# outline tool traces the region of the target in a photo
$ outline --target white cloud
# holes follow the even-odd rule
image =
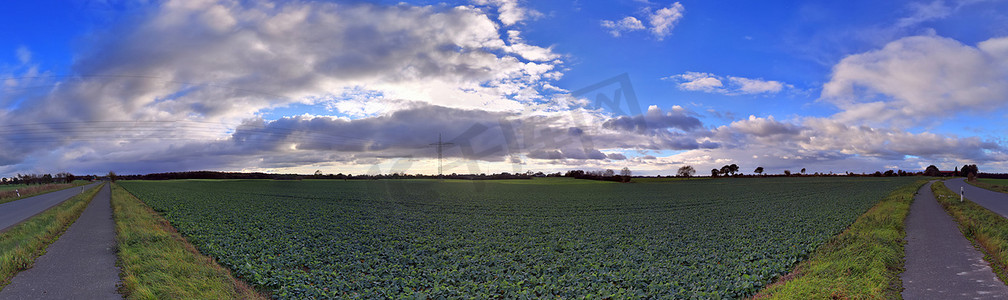
[[[16,50],[16,55],[18,59],[21,64],[26,64],[30,62],[32,57],[32,54],[27,47],[23,46],[19,46]]]
[[[830,81],[823,86],[821,97],[843,110],[833,117],[844,122],[857,122],[910,126],[950,117],[962,112],[982,112],[1005,106],[1008,101],[1008,38],[993,38],[973,46],[964,45],[955,40],[934,36],[914,36],[893,41],[881,49],[846,57],[835,66]]]
[[[675,2],[671,6],[657,10],[649,16],[649,22],[651,26],[651,30],[658,40],[661,40],[670,34],[676,23],[682,18],[685,9],[679,2]]]
[[[719,76],[714,74],[701,72],[685,72],[685,73],[661,78],[664,80],[677,82],[680,89],[690,91],[698,91],[710,93],[718,93],[728,95],[744,95],[775,94],[787,89],[794,89],[794,86],[777,81],[731,76]]]
[[[785,168],[794,171],[804,167],[813,172],[873,172],[887,165],[898,165],[906,170],[921,171],[930,163],[943,163],[948,166],[976,163],[994,168],[1004,166],[1003,160],[1008,159],[1008,149],[996,142],[975,137],[961,137],[924,132],[916,133],[886,128],[851,125],[827,118],[806,118],[790,121],[778,121],[771,116],[763,117],[750,116],[747,120],[739,120],[712,130],[710,140],[723,146],[712,149],[695,149],[671,156],[665,159],[691,164],[699,170],[706,170],[730,163],[737,163],[747,171],[759,166],[767,168],[767,173],[781,173]]]
[[[537,18],[543,15],[540,12],[521,6],[518,0],[474,0],[473,3],[479,5],[489,5],[497,7],[498,17],[502,24],[510,26],[530,18]]]
[[[602,20],[601,25],[605,28],[610,29],[609,33],[615,37],[619,37],[623,32],[628,32],[645,29],[643,23],[635,17],[628,16],[616,22],[608,20]]]
[[[785,86],[782,82],[775,81],[729,76],[728,78],[730,82],[738,87],[738,92],[744,94],[759,94],[768,93],[772,94],[777,93],[783,90]]]
[[[649,27],[645,26],[643,22],[638,18],[633,16],[627,16],[617,21],[603,20],[600,22],[601,26],[609,31],[609,33],[615,37],[620,37],[622,33],[648,29],[659,42],[671,34],[676,24],[683,16],[685,9],[679,2],[675,2],[668,7],[659,9],[652,12],[649,7],[644,9],[644,17],[648,22]]]
[[[268,3],[222,0],[218,1],[166,1],[144,11],[148,14],[94,33],[74,61],[69,79],[51,78],[43,83],[54,87],[39,95],[16,95],[31,98],[13,111],[0,110],[0,126],[30,123],[123,121],[212,124],[216,127],[181,126],[168,134],[149,125],[118,128],[106,134],[95,132],[90,140],[53,138],[78,133],[66,128],[39,128],[0,142],[5,151],[0,157],[0,171],[18,170],[44,150],[53,153],[79,153],[78,149],[93,149],[97,153],[134,153],[136,159],[149,159],[153,152],[193,144],[226,138],[235,125],[273,109],[295,104],[322,105],[356,117],[377,116],[403,106],[377,107],[372,100],[388,103],[420,102],[455,108],[503,112],[523,110],[531,101],[548,102],[548,95],[562,91],[536,91],[562,76],[557,66],[562,63],[552,49],[526,44],[518,31],[500,32],[499,24],[477,7],[382,5],[363,3],[296,2]],[[522,9],[513,1],[492,1],[500,6],[501,23],[510,24],[536,14]],[[6,92],[0,93],[0,107],[7,108],[15,95]],[[358,89],[381,96],[343,95],[347,89]],[[19,59],[29,59],[28,50],[18,50]],[[49,166],[73,163],[52,159]],[[18,87],[22,82],[4,82],[4,86]],[[146,143],[153,138],[162,142]]]
[[[899,27],[908,27],[932,20],[942,19],[950,15],[954,10],[954,8],[947,6],[943,0],[935,0],[929,3],[923,3],[917,2],[908,4],[908,7],[911,11],[911,15],[898,20],[897,25]]]

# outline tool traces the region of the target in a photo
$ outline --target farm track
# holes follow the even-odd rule
[[[983,254],[972,245],[961,233],[956,222],[945,211],[937,201],[931,191],[931,182],[921,188],[916,196],[906,220],[905,272],[901,276],[904,288],[902,295],[904,299],[1003,299],[1008,298],[1008,287],[998,280],[987,262],[983,260]]]
[[[11,282],[0,293],[0,299],[117,299],[121,298],[116,289],[119,279],[116,263],[114,222],[112,218],[110,185],[105,185],[95,196],[81,215],[58,240],[48,247],[45,254],[39,257],[32,268],[18,273]]]
[[[51,192],[27,198],[0,204],[0,232],[5,230],[47,210],[69,199],[81,191],[78,186]],[[87,190],[101,183],[94,183],[83,186],[83,190]]]
[[[1008,194],[992,191],[966,183],[964,178],[957,178],[944,181],[945,185],[954,192],[959,193],[961,188],[965,188],[965,197],[974,202],[1004,217],[1008,218]]]

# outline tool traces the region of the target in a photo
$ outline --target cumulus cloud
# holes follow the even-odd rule
[[[613,129],[622,131],[643,132],[650,130],[657,130],[678,129],[684,131],[690,131],[698,129],[702,126],[700,120],[681,107],[677,106],[670,111],[664,112],[656,106],[650,106],[645,114],[634,116],[619,116],[605,121],[602,125],[603,128]]]
[[[601,23],[602,27],[609,29],[610,34],[615,37],[619,37],[623,32],[628,32],[645,29],[643,23],[635,17],[627,16],[620,20],[615,22],[610,20],[602,20]]]
[[[744,95],[775,94],[785,90],[794,89],[793,85],[771,80],[756,79],[733,76],[721,76],[709,73],[699,72],[686,72],[681,74],[664,77],[661,79],[663,80],[676,82],[680,89],[690,91],[698,91],[710,93],[718,93],[728,95]]]
[[[934,36],[912,36],[893,41],[881,49],[846,57],[835,66],[830,81],[823,86],[821,97],[843,110],[834,117],[842,122],[861,122],[910,126],[948,117],[963,111],[981,112],[1004,106],[1008,101],[1008,38],[994,38],[981,42],[975,46],[966,45],[951,39]]]
[[[105,140],[122,148],[155,149],[144,139],[165,138],[163,144],[181,145],[193,140],[226,139],[236,125],[270,110],[291,105],[320,105],[353,117],[377,116],[403,108],[402,103],[421,102],[462,109],[478,108],[492,112],[518,111],[563,90],[545,88],[560,76],[560,57],[549,48],[527,44],[518,31],[500,32],[500,26],[479,7],[384,5],[362,3],[292,2],[279,4],[225,0],[217,1],[166,1],[144,10],[147,14],[88,36],[67,77],[50,77],[44,85],[53,86],[42,94],[4,93],[0,98],[0,126],[31,123],[79,122],[83,125],[126,120],[147,122],[215,124],[213,129],[181,127],[166,135],[165,131],[146,125],[124,130],[115,127]],[[89,147],[81,139],[51,137],[75,133],[62,128],[36,128],[18,137],[33,142],[0,142],[0,146],[12,152],[1,163],[8,171],[40,149],[61,153]],[[500,20],[505,26],[537,14],[511,1],[486,1],[498,8]],[[10,78],[40,74],[36,69],[17,70]],[[12,91],[25,84],[23,80],[8,80],[3,84]],[[24,49],[16,51],[19,59],[29,61],[32,55]],[[21,104],[9,112],[16,100]]]
[[[607,20],[600,21],[601,26],[609,31],[609,33],[615,37],[620,37],[622,33],[643,30],[648,30],[659,41],[670,35],[676,24],[683,16],[685,9],[681,3],[676,2],[667,7],[658,9],[653,11],[648,7],[643,10],[643,18],[647,20],[649,26],[645,26],[641,19],[633,16],[627,16],[617,21]]]
[[[474,0],[473,3],[479,5],[485,5],[496,6],[498,13],[498,19],[505,25],[513,25],[530,18],[537,18],[543,15],[539,12],[520,5],[519,0]]]
[[[670,35],[675,25],[683,16],[685,9],[678,1],[668,7],[659,9],[649,15],[649,22],[651,26],[651,30],[655,37],[661,40]]]
[[[815,172],[872,172],[884,165],[899,165],[905,169],[916,170],[934,162],[949,162],[953,165],[967,163],[996,164],[1008,157],[1008,149],[996,142],[975,137],[962,137],[925,132],[915,133],[894,129],[861,125],[851,125],[833,119],[812,117],[789,121],[781,121],[774,118],[751,116],[747,119],[736,121],[713,130],[709,138],[722,146],[714,149],[697,149],[673,155],[669,159],[691,163],[699,169],[714,168],[729,163],[735,163],[750,169],[760,166],[767,168],[769,172],[781,173],[785,168],[806,167]],[[921,167],[917,163],[927,163]]]

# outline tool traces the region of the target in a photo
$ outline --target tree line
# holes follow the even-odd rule
[[[65,183],[70,183],[80,178],[68,172],[62,172],[54,175],[50,174],[16,174],[16,176],[0,178],[0,184],[16,184],[33,185],[42,184]]]

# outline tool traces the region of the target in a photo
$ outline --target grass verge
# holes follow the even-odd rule
[[[949,189],[941,182],[937,182],[931,186],[938,201],[951,216],[956,220],[964,236],[974,244],[979,246],[984,252],[984,259],[989,262],[992,268],[1002,282],[1008,283],[1008,237],[1008,220],[984,207],[966,199],[961,203],[959,194]]]
[[[92,182],[82,180],[78,180],[71,183],[57,184],[32,185],[26,186],[20,186],[16,189],[12,188],[0,191],[0,204],[30,197],[58,190],[85,185]]]
[[[215,260],[200,253],[186,240],[162,217],[137,198],[116,184],[112,185],[112,201],[113,213],[116,224],[119,265],[121,272],[122,285],[119,291],[129,299],[267,299],[243,282],[235,279],[229,271],[217,264]]]
[[[905,235],[904,222],[915,194],[928,180],[920,180],[911,184],[898,188],[856,220],[848,229],[821,246],[806,260],[798,264],[793,272],[781,278],[754,296],[754,299],[899,299],[902,288],[902,283],[899,275],[904,269],[904,243]]]
[[[8,229],[0,234],[0,290],[9,283],[18,272],[31,268],[36,258],[42,255],[50,244],[58,239],[75,220],[80,216],[99,189],[99,185],[60,204],[22,223]]]
[[[966,182],[975,186],[997,192],[1008,193],[1008,179],[998,179],[980,178],[975,181],[966,180]]]

